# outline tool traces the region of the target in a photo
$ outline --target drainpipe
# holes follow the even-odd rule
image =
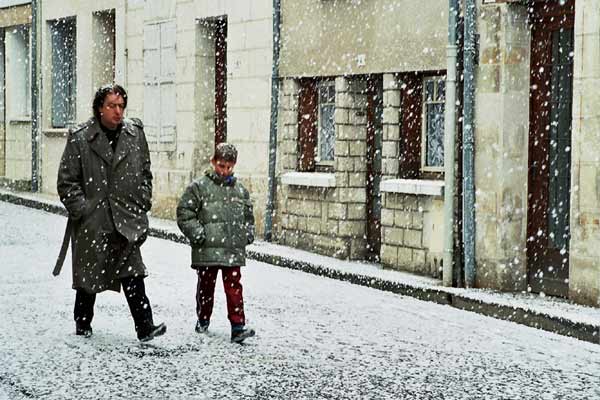
[[[38,61],[39,57],[38,50],[38,41],[39,11],[41,0],[31,0],[31,14],[32,19],[31,26],[31,112],[32,121],[31,130],[31,165],[32,169],[31,182],[31,192],[38,192],[40,184],[39,167],[39,123],[38,100],[39,91],[38,70]]]
[[[456,114],[456,81],[457,59],[457,24],[459,8],[458,0],[449,0],[447,62],[446,90],[445,109],[444,164],[444,175],[445,179],[444,190],[444,245],[442,278],[444,286],[453,286],[453,260],[454,238],[454,200],[455,192],[454,188],[455,172],[455,148]]]
[[[279,68],[280,46],[280,21],[281,7],[280,0],[273,0],[273,54],[272,67],[271,90],[270,136],[269,139],[269,155],[268,178],[268,195],[266,207],[264,227],[264,238],[267,242],[272,240],[273,222],[274,204],[276,193],[276,162],[277,140],[278,103],[279,91]]]
[[[475,281],[475,200],[474,177],[474,101],[476,41],[476,7],[475,0],[465,0],[464,35],[464,100],[463,123],[463,233],[464,255],[465,287],[474,287]]]

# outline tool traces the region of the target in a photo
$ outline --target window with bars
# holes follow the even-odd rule
[[[320,166],[327,168],[333,166],[335,151],[335,85],[333,80],[319,80],[312,78],[302,78],[300,82],[298,113],[299,160],[298,171],[314,171]]]
[[[51,21],[50,23],[52,58],[52,76],[51,80],[52,88],[52,96],[51,123],[54,128],[63,128],[74,125],[76,121],[76,24],[75,17],[70,17]]]
[[[145,131],[150,148],[155,151],[170,151],[175,149],[176,143],[176,93],[175,84],[176,62],[176,25],[174,19],[157,23],[152,23],[144,25],[144,121]]]
[[[440,179],[444,169],[444,123],[445,101],[445,77],[439,72],[419,72],[402,73],[398,77],[401,83],[400,90],[401,99],[400,114],[400,130],[399,177],[406,179]]]
[[[318,94],[319,98],[318,103],[318,141],[317,146],[316,161],[321,164],[332,164],[334,160],[335,148],[335,82],[330,80],[318,82]]]
[[[423,146],[421,154],[422,168],[425,171],[443,172],[444,162],[444,122],[445,100],[445,81],[444,77],[425,77],[423,84],[423,123],[422,142]]]

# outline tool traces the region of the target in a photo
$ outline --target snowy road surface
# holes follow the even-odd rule
[[[70,287],[70,257],[58,279],[50,276],[66,221],[63,217],[0,202],[0,399],[398,399],[600,399],[600,346],[443,306],[255,262],[242,270],[248,324],[257,329],[257,336],[243,346],[231,344],[221,283],[217,284],[217,296],[210,335],[200,336],[194,332],[195,273],[189,268],[189,252],[187,246],[152,238],[141,249],[151,274],[146,282],[156,321],[168,323],[168,334],[144,346],[137,342],[123,293],[104,293],[97,296],[93,338],[87,339],[75,336],[72,315],[74,292]]]

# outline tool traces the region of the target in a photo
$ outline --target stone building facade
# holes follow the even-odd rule
[[[343,258],[379,261],[386,267],[439,276],[441,264],[441,253],[443,174],[423,170],[420,144],[412,143],[402,126],[420,143],[423,111],[423,83],[432,76],[442,77],[445,69],[445,41],[447,29],[447,4],[441,0],[432,3],[433,10],[424,11],[412,2],[400,0],[346,3],[312,1],[308,2],[286,1],[282,3],[282,27],[281,92],[278,149],[278,242]],[[326,120],[329,104],[321,105],[324,87],[334,81],[333,110],[328,128]],[[323,161],[322,143],[328,140],[326,129],[332,129],[334,156]],[[409,14],[411,22],[417,16],[422,28],[419,32],[409,29]],[[352,25],[353,21],[370,21],[360,27]],[[330,23],[333,15],[342,23]],[[398,37],[403,37],[403,46],[398,46]],[[317,38],[326,36],[330,39],[324,42]],[[306,158],[315,158],[307,165]]]
[[[276,192],[273,234],[276,242],[341,258],[374,261],[385,267],[440,277],[444,224],[444,167],[441,163],[443,130],[448,8],[446,0],[429,0],[427,8],[412,0],[335,1],[307,0],[282,0],[281,48],[277,137]],[[598,140],[600,99],[596,89],[600,76],[600,0],[497,0],[477,1],[478,54],[475,70],[475,262],[477,287],[557,295],[588,304],[600,305],[600,207]],[[237,145],[241,154],[236,172],[251,191],[260,233],[267,201],[273,29],[271,1],[222,0],[105,1],[42,1],[39,33],[41,100],[39,171],[43,193],[54,194],[56,174],[68,127],[91,116],[91,99],[96,87],[112,79],[125,85],[130,94],[128,115],[143,118],[150,141],[155,182],[155,216],[172,217],[179,194],[207,166],[214,143],[225,139]],[[31,9],[28,1],[0,0],[1,83],[0,99],[0,182],[28,188],[32,174],[30,88]],[[455,261],[460,265],[460,234],[457,230]],[[459,216],[462,205],[458,196],[453,212]],[[456,164],[460,175],[460,141]]]
[[[155,182],[153,215],[173,218],[177,199],[189,182],[207,167],[216,141],[228,140],[238,146],[240,157],[236,172],[251,191],[256,207],[256,218],[261,231],[266,199],[272,55],[272,3],[267,0],[249,2],[242,0],[215,1],[195,0],[143,1],[138,0],[97,2],[89,1],[41,1],[38,39],[40,49],[41,119],[39,170],[42,193],[55,194],[56,173],[68,128],[90,117],[93,94],[100,85],[114,81],[125,86],[129,95],[127,116],[138,117],[144,121],[150,146]],[[7,101],[7,130],[0,133],[0,175],[29,187],[31,179],[31,116],[25,115],[11,116],[10,107],[15,101]],[[7,28],[4,43],[11,50],[16,42],[14,26],[30,27],[31,5],[15,5],[13,1],[4,9],[0,7],[0,19]],[[12,64],[6,63],[6,99],[13,99]],[[30,60],[28,45],[33,39],[28,31],[23,34],[23,64]],[[24,96],[30,96],[29,82],[22,83]],[[18,100],[26,107],[31,104],[31,97]],[[23,81],[30,76],[22,67]]]

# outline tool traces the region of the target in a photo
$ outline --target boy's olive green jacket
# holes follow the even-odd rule
[[[177,222],[180,229],[189,240],[192,248],[192,268],[199,268],[207,266],[222,266],[229,267],[245,265],[245,247],[254,241],[254,222],[253,209],[249,194],[242,184],[237,182],[235,177],[221,177],[213,171],[207,171],[204,176],[193,181],[187,188],[180,200],[177,209]]]

